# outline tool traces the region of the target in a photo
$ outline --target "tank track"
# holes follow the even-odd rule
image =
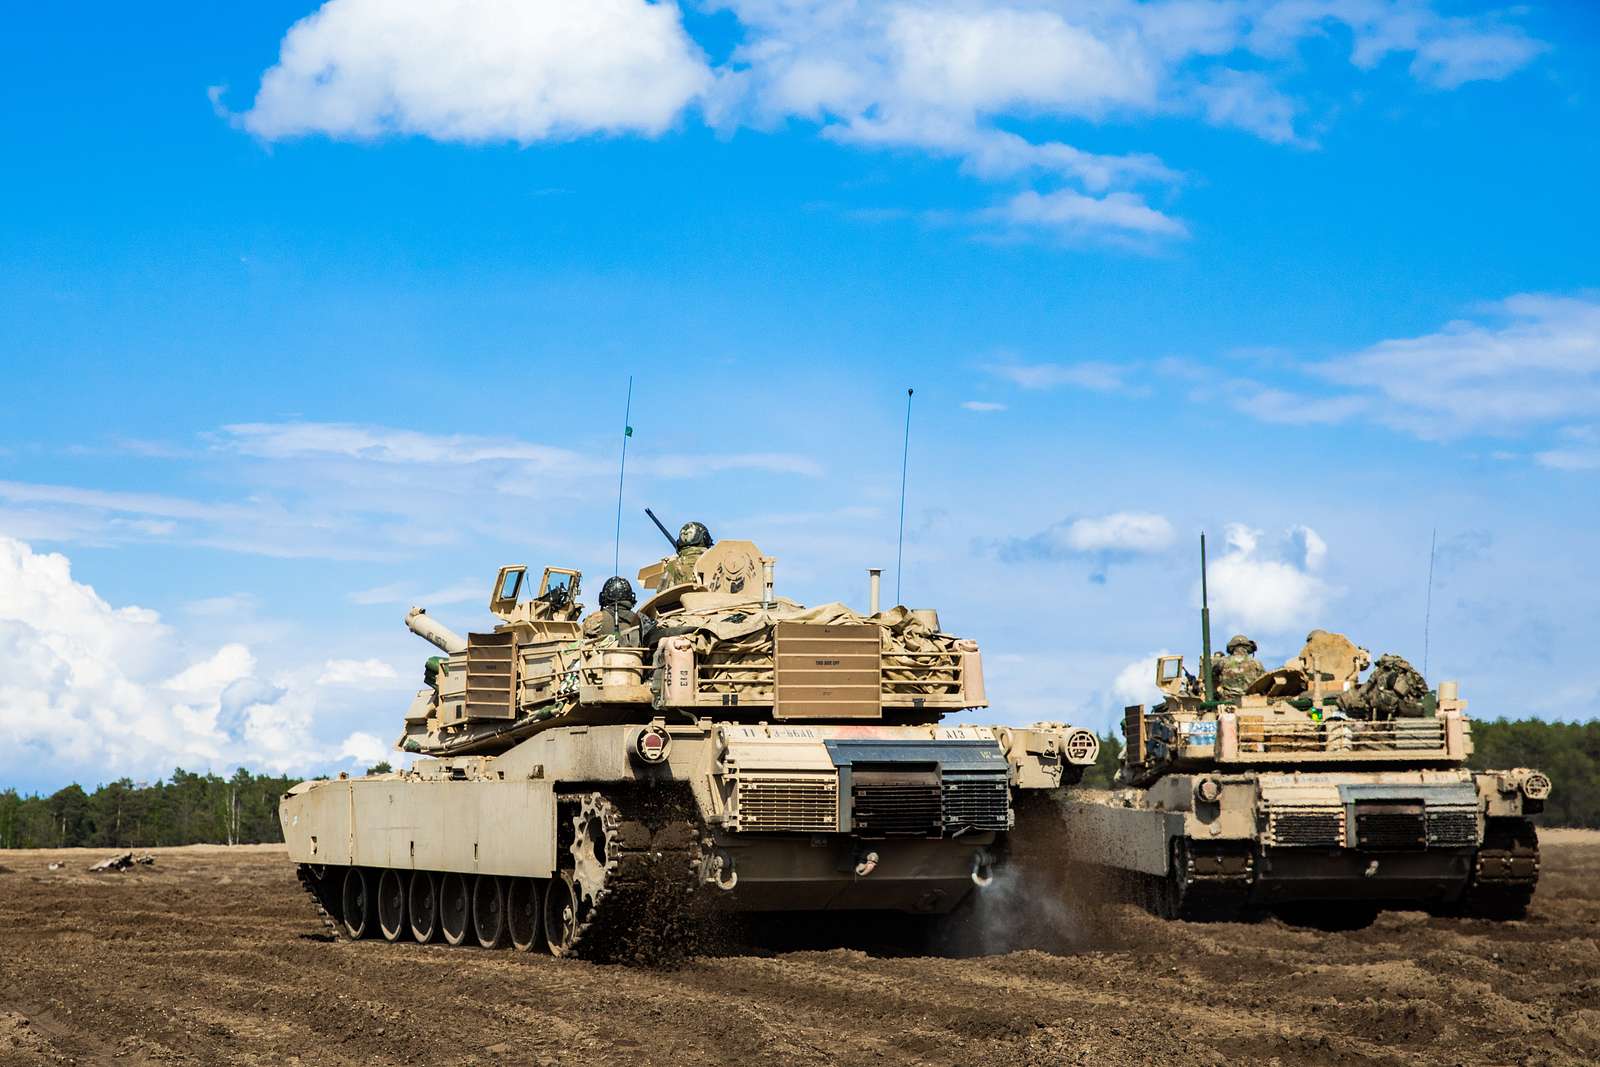
[[[1471,881],[1459,905],[1459,912],[1465,915],[1502,921],[1520,919],[1526,915],[1539,875],[1540,860],[1536,827],[1525,819],[1491,819],[1485,833],[1484,843],[1475,856]]]
[[[558,805],[558,864],[573,877],[579,912],[569,954],[592,960],[670,964],[686,956],[696,945],[706,894],[698,892],[708,844],[690,798],[668,789],[638,789],[562,795]]]
[[[1239,920],[1249,901],[1254,871],[1253,852],[1176,838],[1171,849],[1171,870],[1166,877],[1147,877],[1144,882],[1145,907],[1161,917],[1191,922],[1221,922]]]
[[[324,894],[330,891],[325,883],[325,868],[320,875],[314,866],[309,864],[299,864],[297,868],[297,877],[303,889],[310,898],[317,913],[333,940],[348,940],[348,936],[342,924],[335,916]]]

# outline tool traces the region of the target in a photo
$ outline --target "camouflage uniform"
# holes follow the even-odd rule
[[[1228,655],[1216,657],[1213,664],[1213,677],[1219,699],[1237,701],[1244,695],[1249,686],[1266,673],[1264,667],[1253,655],[1257,648],[1256,643],[1242,635],[1236,635],[1228,642]]]
[[[1429,694],[1427,683],[1421,674],[1399,655],[1385,654],[1378,658],[1369,677],[1357,687],[1339,695],[1338,702],[1341,709],[1354,716],[1375,718],[1420,717],[1426,713],[1424,702]]]
[[[664,561],[665,567],[660,588],[699,582],[695,569],[699,559],[714,543],[708,529],[702,523],[691,521],[681,527],[677,541],[677,555]]]
[[[662,577],[662,588],[689,583],[697,583],[699,579],[694,570],[700,557],[705,553],[706,549],[698,546],[686,546],[674,556],[665,560],[665,567]]]
[[[587,640],[596,640],[605,636],[640,627],[640,616],[632,610],[620,606],[615,608],[602,608],[585,617],[582,623],[582,636]]]

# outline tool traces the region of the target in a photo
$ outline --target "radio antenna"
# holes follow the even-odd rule
[[[633,433],[630,422],[631,414],[631,398],[632,376],[630,375],[628,381],[619,470],[619,481],[614,544],[614,558],[613,575],[620,574],[620,534],[627,445]]]
[[[1202,627],[1202,675],[1205,700],[1208,705],[1216,706],[1215,676],[1213,672],[1211,632],[1208,589],[1206,539],[1205,533],[1200,534],[1200,550],[1202,593],[1201,623]]]
[[[1427,677],[1430,648],[1431,624],[1431,604],[1434,580],[1434,571],[1436,552],[1437,531],[1436,526],[1432,532],[1430,543],[1430,551],[1425,616],[1423,678]]]
[[[901,596],[904,524],[909,448],[909,436],[912,400],[914,389],[908,388],[902,463],[902,478],[900,498],[899,527],[897,543],[896,590],[895,602],[897,606],[903,603]]]

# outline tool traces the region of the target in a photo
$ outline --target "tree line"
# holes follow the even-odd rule
[[[207,843],[222,844],[278,843],[283,840],[277,813],[279,797],[302,777],[257,775],[241,768],[228,778],[176,769],[170,779],[142,785],[125,778],[98,787],[91,793],[74,783],[49,795],[21,795],[11,788],[0,792],[0,848],[46,848],[69,847],[129,848]],[[390,768],[382,763],[371,770],[380,774]]]
[[[1600,828],[1600,720],[1578,723],[1562,723],[1531,719],[1512,721],[1502,720],[1472,722],[1474,751],[1468,765],[1477,770],[1525,767],[1541,770],[1552,778],[1553,792],[1538,820],[1544,826]],[[1082,785],[1093,788],[1109,788],[1122,756],[1122,739],[1115,733],[1102,736],[1098,763],[1086,772]]]

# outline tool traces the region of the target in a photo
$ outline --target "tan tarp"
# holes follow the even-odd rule
[[[955,653],[958,639],[952,635],[936,632],[905,608],[898,607],[867,617],[838,602],[808,607],[780,598],[770,606],[713,593],[689,592],[682,595],[682,609],[659,614],[657,623],[675,633],[692,633],[700,662],[719,670],[702,672],[703,685],[712,692],[735,691],[732,681],[771,678],[774,627],[779,621],[819,625],[866,624],[879,626],[887,680],[900,683],[896,691],[932,695],[959,692],[959,681],[930,682],[927,672],[896,667],[896,657],[908,653]],[[717,675],[728,680],[719,685]]]

